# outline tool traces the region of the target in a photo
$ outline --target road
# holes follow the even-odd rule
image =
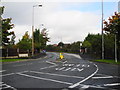
[[[48,55],[43,58],[36,59],[17,62],[11,62],[2,64],[2,69],[0,72],[3,75],[0,75],[0,78],[2,78],[2,82],[0,82],[0,86],[2,86],[3,90],[18,90],[29,89],[27,90],[43,89],[43,88],[51,90],[55,89],[64,90],[75,90],[100,90],[118,90],[119,87],[120,89],[120,79],[118,71],[119,66],[117,65],[106,64],[104,63],[91,62],[87,60],[83,60],[79,55],[71,54],[64,53],[65,59],[61,60],[58,59],[59,55],[59,53],[48,52],[47,54]]]

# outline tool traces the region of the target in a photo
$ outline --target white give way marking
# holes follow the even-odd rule
[[[62,68],[55,68],[55,70],[62,71],[79,71],[80,72],[84,70],[82,67],[82,69],[78,68],[64,67],[60,67]]]

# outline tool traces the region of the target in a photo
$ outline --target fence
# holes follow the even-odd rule
[[[26,54],[27,58],[30,54],[29,50],[16,49],[12,48],[8,48],[6,49],[0,49],[0,50],[2,53],[2,57],[16,57],[14,56],[18,57],[23,55],[24,53],[24,57],[26,53],[27,55]]]

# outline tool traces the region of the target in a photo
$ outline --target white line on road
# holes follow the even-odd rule
[[[75,66],[78,67],[81,65],[79,64],[77,65]]]
[[[77,68],[73,68],[73,69],[70,70],[73,71]]]
[[[107,76],[105,77],[110,76],[116,78],[120,78],[120,77],[116,76],[114,76],[103,74],[96,74],[96,75]]]
[[[5,70],[1,70],[0,73],[3,72],[7,71]]]
[[[68,68],[62,71],[67,71],[71,69],[72,68]]]
[[[95,75],[98,71],[98,66],[95,64],[94,64],[96,67],[97,68],[96,71],[86,78],[82,80],[81,81],[74,84],[68,87],[71,88],[75,88],[76,87],[90,78]]]
[[[77,68],[78,71],[80,72],[84,70],[83,68],[81,69]]]
[[[1,77],[12,75],[16,73],[10,73],[8,74],[0,75],[0,77]]]
[[[64,67],[63,67],[57,70],[62,70],[66,68]]]
[[[47,73],[41,72],[31,71],[29,71],[33,73],[44,74],[50,75],[59,76],[65,77],[78,78],[83,78],[85,77],[73,76],[65,75],[59,74]]]
[[[115,83],[111,84],[104,84],[104,86],[116,86],[120,85],[120,83]]]
[[[68,62],[66,61],[62,62],[64,63]]]
[[[25,74],[17,73],[19,75],[29,77],[31,78],[44,80],[49,81],[60,83],[65,84],[72,85],[73,83],[66,82],[57,80],[45,78],[39,77],[34,76]]]
[[[52,66],[40,68],[41,70],[50,68],[58,66],[56,65],[52,65]]]
[[[55,65],[57,64],[52,62],[46,61],[48,63],[54,65]]]
[[[13,75],[17,73],[25,73],[30,71],[22,71],[20,72],[12,73],[1,75],[0,76],[1,77]]]
[[[89,85],[85,85],[80,88],[85,89],[89,88]]]
[[[111,78],[115,78],[112,76],[107,76],[105,77],[92,77],[92,79],[104,79]]]

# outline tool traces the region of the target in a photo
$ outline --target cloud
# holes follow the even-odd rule
[[[56,2],[56,3],[51,2],[41,3],[31,3],[33,2],[27,3],[14,3],[10,2],[12,3],[2,3],[5,5],[6,9],[4,15],[5,18],[9,16],[10,17],[11,17],[14,24],[15,24],[15,28],[12,30],[14,30],[17,37],[16,39],[17,43],[19,39],[23,36],[26,31],[30,31],[29,32],[31,36],[32,17],[32,9],[33,5],[41,4],[44,6],[40,8],[36,7],[34,9],[34,26],[37,28],[39,28],[41,24],[45,24],[44,25],[48,30],[49,35],[51,42],[49,43],[57,43],[61,41],[61,37],[62,39],[62,41],[66,43],[70,43],[76,41],[83,41],[85,37],[86,37],[88,33],[100,33],[100,25],[101,21],[100,20],[101,15],[100,15],[95,12],[94,14],[93,11],[89,12],[83,12],[79,10],[75,10],[73,7],[72,10],[63,9],[66,7],[64,6],[62,1],[62,3]],[[80,3],[76,3],[76,5],[81,5]],[[72,6],[71,2],[70,4],[67,4]],[[83,2],[82,5],[84,5]]]

